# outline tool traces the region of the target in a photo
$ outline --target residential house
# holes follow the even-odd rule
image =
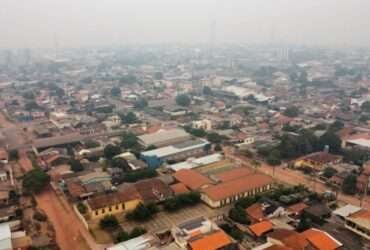
[[[183,249],[198,250],[207,250],[228,249],[227,247],[235,247],[230,249],[239,249],[234,245],[236,245],[228,235],[213,222],[203,217],[198,217],[200,218],[195,218],[180,224],[174,227],[171,231],[176,243],[179,247]]]
[[[340,162],[342,158],[341,156],[334,155],[327,152],[321,151],[304,156],[296,160],[294,164],[295,167],[309,167],[315,170],[320,171],[324,169],[328,164],[335,164]]]
[[[107,215],[112,215],[120,213],[123,213],[134,210],[139,203],[143,202],[142,198],[138,192],[134,187],[129,187],[122,191],[104,194],[97,195],[88,199],[86,203],[88,209],[88,213],[91,219],[99,219]]]
[[[345,220],[345,228],[346,228],[351,231],[365,239],[370,240],[370,211],[368,210],[362,209],[360,210],[355,212],[351,214],[344,218]]]
[[[163,147],[188,141],[191,137],[191,135],[181,129],[172,129],[168,130],[161,130],[155,133],[149,134],[145,134],[141,136],[138,136],[138,142],[145,148],[146,148],[153,145],[153,146],[158,147]]]

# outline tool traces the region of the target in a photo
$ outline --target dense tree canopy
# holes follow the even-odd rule
[[[123,123],[126,124],[132,124],[137,122],[138,120],[138,119],[135,113],[133,112],[127,112],[129,113],[120,115],[120,117]]]
[[[115,156],[121,153],[121,148],[118,146],[110,144],[108,144],[104,149],[104,157],[108,159],[112,159]]]
[[[184,94],[181,94],[177,96],[176,99],[176,103],[181,106],[185,106],[186,107],[190,105],[191,101],[190,97],[188,95]]]
[[[22,184],[24,190],[28,192],[34,193],[38,193],[42,191],[49,183],[50,181],[50,177],[43,171],[39,168],[35,168],[24,175],[23,181]]]
[[[299,114],[299,109],[297,107],[293,106],[292,106],[290,107],[289,107],[285,110],[283,114],[286,116],[291,117],[297,117]]]
[[[119,87],[113,87],[110,91],[111,96],[114,97],[120,97],[121,95],[121,91]]]
[[[84,170],[84,168],[80,161],[75,159],[71,159],[69,163],[70,163],[71,169],[74,172],[79,172]]]
[[[107,215],[101,219],[99,223],[100,227],[101,228],[105,230],[113,230],[119,227],[119,223],[117,219],[114,215]]]
[[[342,191],[346,194],[353,195],[356,193],[356,187],[357,179],[356,175],[352,174],[350,174],[344,179],[342,187]]]
[[[140,147],[139,142],[138,144],[138,139],[136,135],[132,133],[124,133],[122,137],[121,146],[126,149],[132,149]]]

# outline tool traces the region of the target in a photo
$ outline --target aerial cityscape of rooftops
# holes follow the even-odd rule
[[[57,40],[63,37],[63,30],[57,30],[58,38],[49,48],[6,48],[0,44],[0,250],[245,250],[351,250],[370,249],[370,50],[367,45],[359,47],[349,43],[343,46],[311,45],[276,40],[259,44],[246,42],[224,43],[218,35],[220,20],[204,30],[209,42],[125,44],[69,47]],[[33,39],[32,35],[25,33],[24,40]],[[6,41],[13,39],[6,30]],[[236,18],[240,18],[240,10],[231,10],[237,12]]]

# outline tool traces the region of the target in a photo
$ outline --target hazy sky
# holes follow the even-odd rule
[[[266,43],[270,42],[307,44],[314,45],[358,45],[370,47],[370,0],[129,0],[0,0],[0,47],[55,47],[55,39],[59,47],[70,47],[90,45],[128,44],[137,43],[165,43],[180,42],[191,43],[208,42],[212,36],[211,27],[214,22],[215,43],[231,42]]]

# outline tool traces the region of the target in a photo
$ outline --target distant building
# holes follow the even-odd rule
[[[165,130],[159,131],[155,133],[142,135],[138,137],[138,140],[141,145],[145,148],[150,147],[148,146],[162,147],[187,141],[191,138],[191,135],[181,129],[173,129],[169,130]]]
[[[192,127],[198,129],[202,129],[206,131],[212,130],[212,121],[208,119],[202,119],[204,120],[193,121],[192,123]]]
[[[330,164],[334,164],[338,163],[342,160],[341,156],[334,155],[327,152],[322,151],[320,152],[316,152],[302,157],[296,160],[294,164],[295,167],[309,167],[315,170],[319,171],[323,170],[323,168]]]
[[[111,215],[119,213],[123,213],[125,212],[134,210],[138,204],[142,202],[142,198],[135,188],[131,187],[133,188],[128,188],[124,191],[98,195],[87,200],[86,202],[89,214],[92,219],[102,218],[107,215]]]
[[[213,249],[239,249],[234,246],[234,248],[230,248],[234,245],[236,245],[228,235],[213,222],[203,217],[199,217],[185,222],[178,225],[171,230],[173,236],[177,245],[182,249],[198,250]]]
[[[163,147],[156,149],[142,152],[140,157],[147,163],[149,167],[159,167],[163,162],[170,161],[180,161],[188,158],[193,157],[199,156],[204,154],[204,148],[209,142],[203,139],[196,139],[194,140],[190,140],[180,143],[169,146]]]
[[[346,228],[365,239],[370,240],[370,211],[368,210],[362,209],[358,211],[351,214],[346,217],[345,218],[345,228]]]
[[[257,174],[249,174],[251,175],[241,176],[238,178],[223,182],[210,187],[206,188],[201,191],[201,197],[204,202],[208,205],[213,208],[220,207],[234,202],[242,198],[255,195],[259,193],[265,192],[271,189],[273,185],[273,179],[267,175]]]

